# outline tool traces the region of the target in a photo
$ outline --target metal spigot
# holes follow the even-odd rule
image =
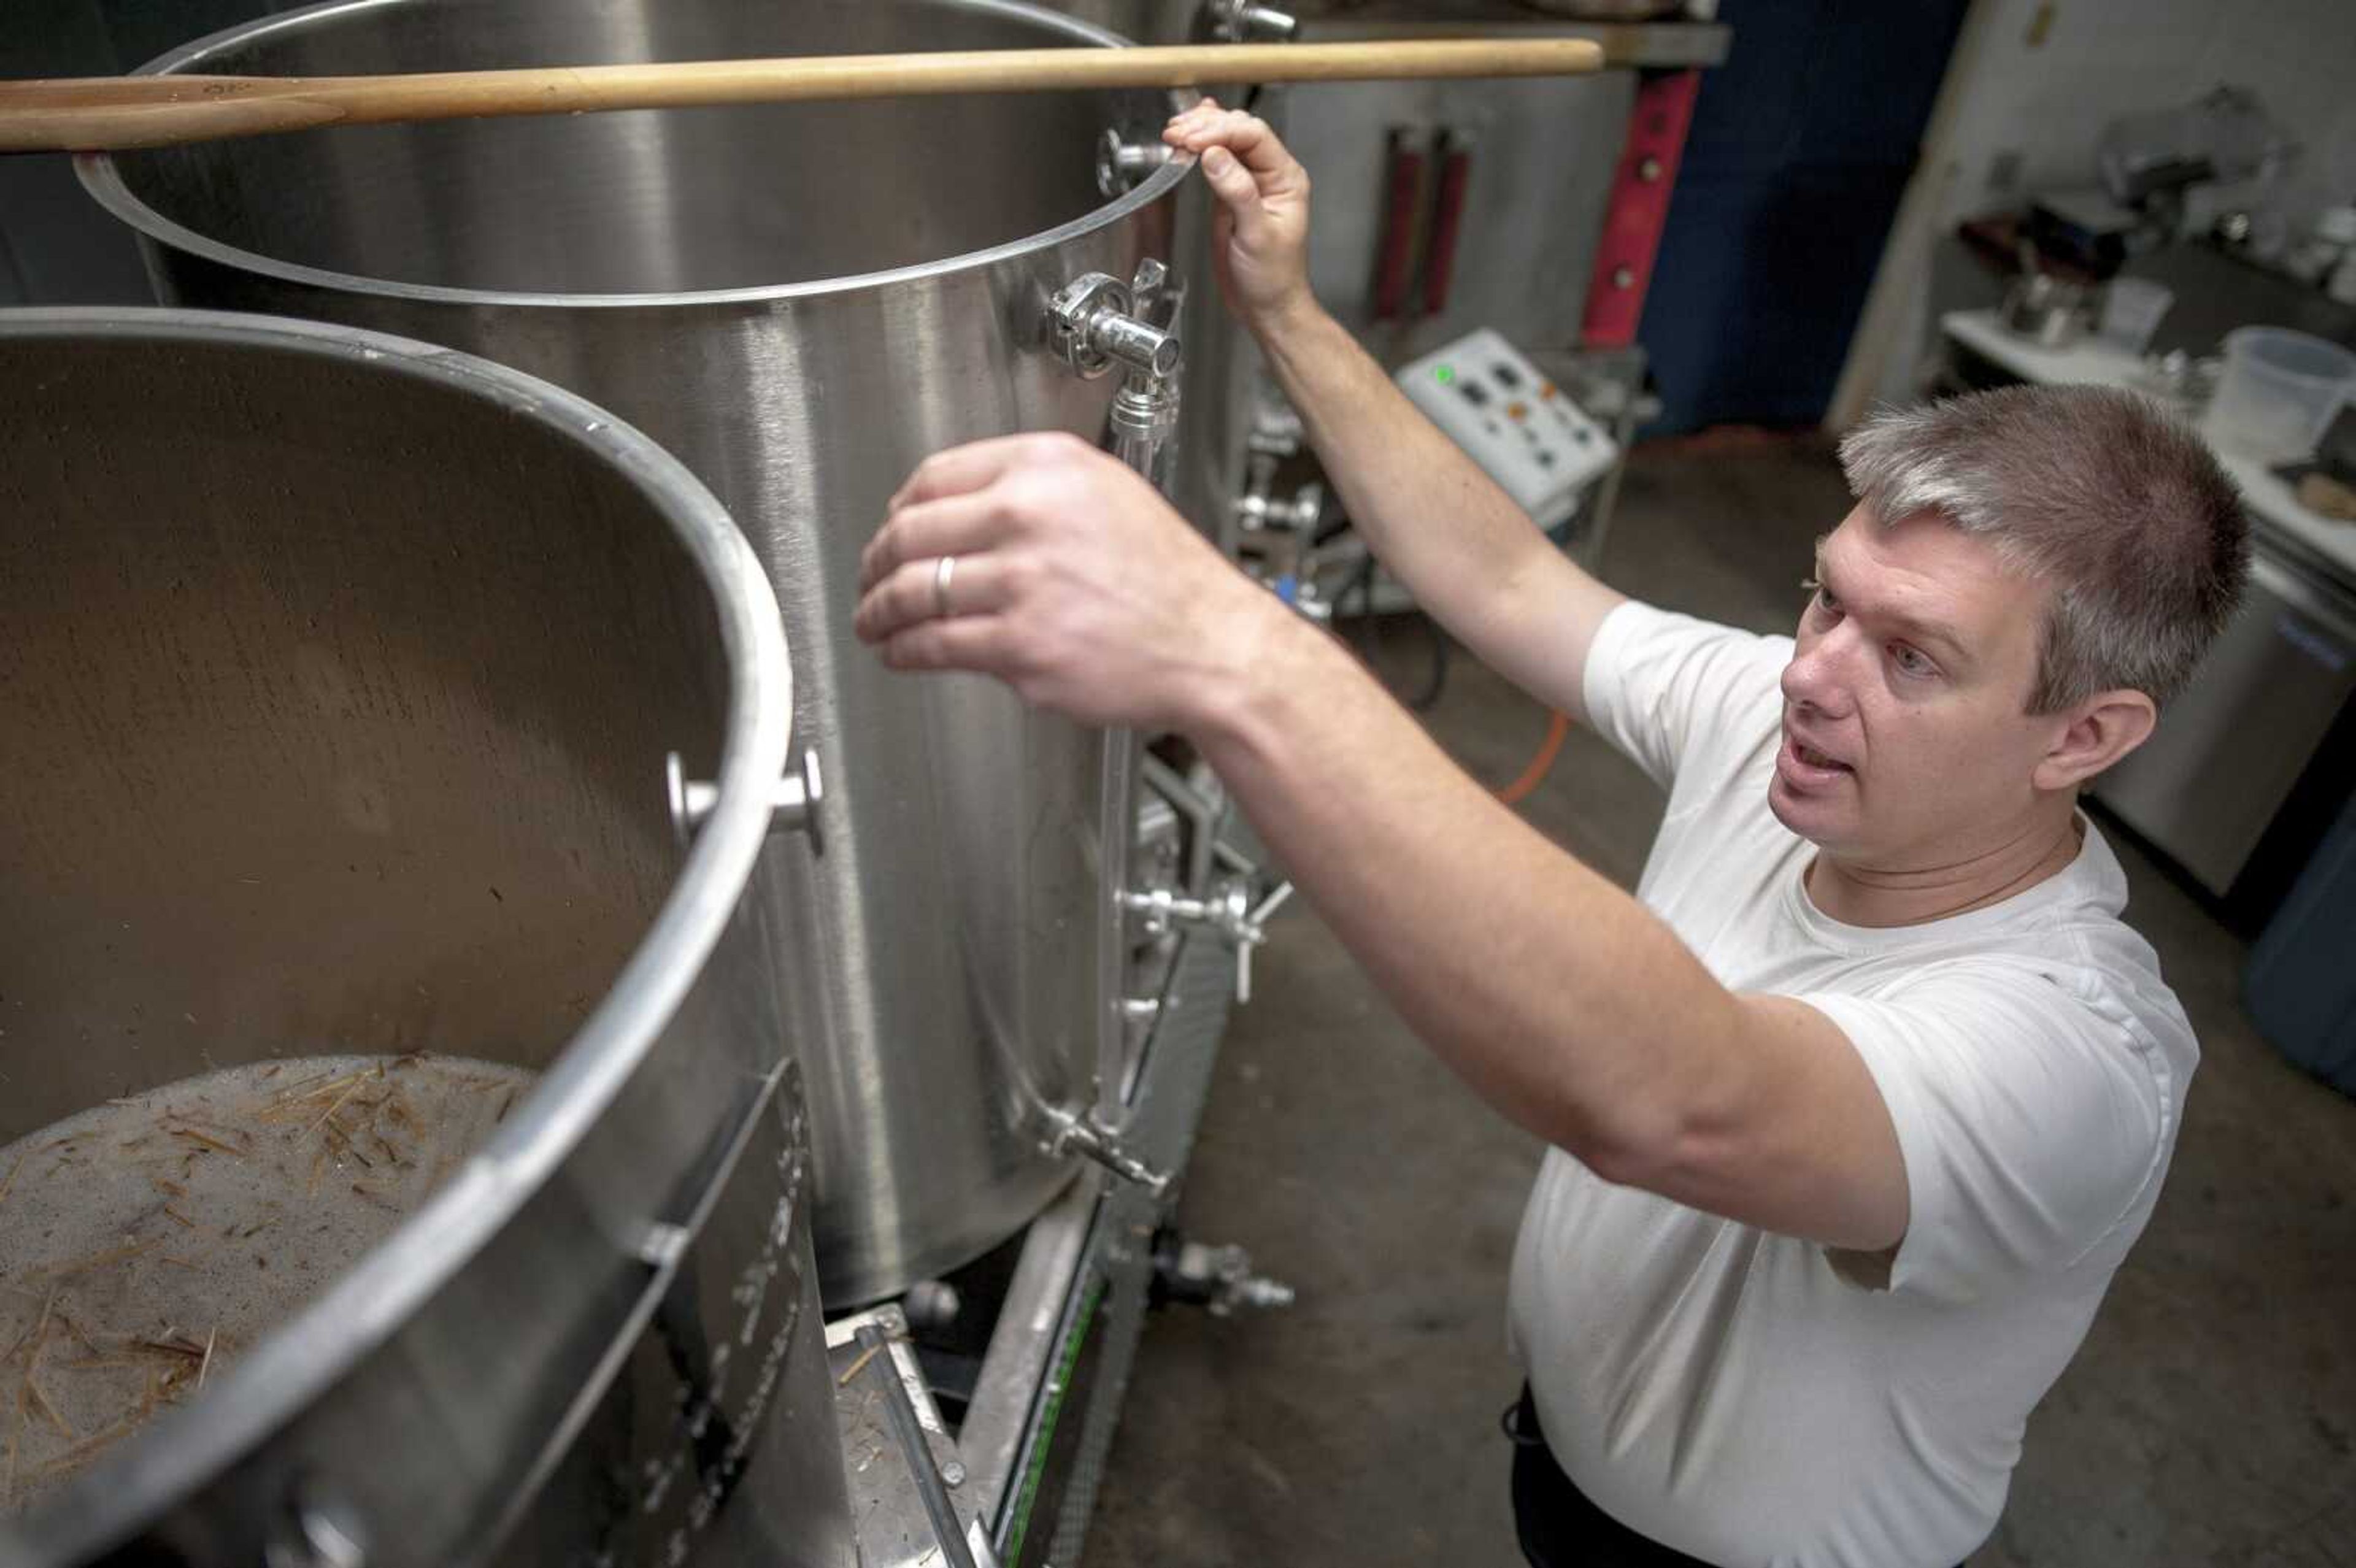
[[[1107,273],[1089,272],[1075,280],[1052,297],[1048,309],[1053,347],[1065,362],[1085,379],[1096,379],[1119,365],[1159,378],[1174,377],[1183,355],[1178,336],[1139,317],[1131,288]]]
[[[771,787],[771,833],[798,828],[809,837],[814,853],[823,853],[824,842],[819,808],[825,794],[816,749],[803,750],[798,773],[778,779]],[[710,782],[686,779],[680,753],[671,751],[666,758],[667,799],[674,831],[680,844],[688,842],[717,806],[717,785]]]
[[[1170,449],[1178,407],[1177,374],[1183,358],[1180,340],[1172,328],[1180,299],[1162,261],[1149,259],[1141,262],[1130,285],[1100,272],[1083,274],[1056,293],[1049,304],[1050,336],[1056,352],[1081,377],[1093,379],[1119,365],[1127,370],[1110,416],[1115,455],[1159,485],[1163,454]]]
[[[1226,42],[1288,42],[1298,33],[1298,20],[1288,13],[1248,0],[1205,0],[1202,15],[1211,37]]]
[[[1289,499],[1278,499],[1265,487],[1256,487],[1237,499],[1234,514],[1238,529],[1248,533],[1271,530],[1307,535],[1313,532],[1323,514],[1324,493],[1323,485],[1313,481],[1303,484]]]
[[[1122,909],[1141,917],[1145,934],[1160,937],[1180,924],[1196,926],[1218,934],[1235,945],[1237,965],[1236,997],[1239,1004],[1251,1000],[1251,952],[1266,941],[1264,923],[1291,895],[1294,886],[1289,881],[1280,884],[1255,907],[1252,903],[1249,884],[1243,877],[1222,880],[1205,899],[1185,896],[1168,887],[1125,891],[1119,895]]]
[[[1157,1199],[1166,1192],[1173,1179],[1171,1174],[1154,1170],[1127,1150],[1117,1135],[1099,1123],[1092,1114],[1081,1114],[1051,1105],[1044,1111],[1049,1128],[1040,1146],[1051,1158],[1076,1155],[1090,1159],[1125,1179],[1139,1185]]]
[[[1056,352],[1083,379],[1099,377],[1118,364],[1127,370],[1109,419],[1115,455],[1159,486],[1176,425],[1182,345],[1173,328],[1183,298],[1162,261],[1149,258],[1141,261],[1128,285],[1100,272],[1083,274],[1056,293],[1049,304],[1050,336]]]
[[[1297,1300],[1293,1288],[1280,1282],[1254,1273],[1250,1253],[1237,1245],[1215,1246],[1190,1240],[1173,1229],[1165,1229],[1155,1236],[1153,1249],[1154,1275],[1150,1290],[1153,1305],[1182,1304],[1202,1306],[1214,1316],[1227,1317],[1238,1307],[1267,1310],[1290,1307]]]

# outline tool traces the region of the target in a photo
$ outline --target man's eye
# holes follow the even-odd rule
[[[1926,677],[1938,674],[1937,667],[1920,651],[1903,644],[1892,645],[1892,658],[1901,673],[1914,677]]]
[[[1815,604],[1827,612],[1837,610],[1837,602],[1830,591],[1817,579],[1811,577],[1801,580],[1801,587],[1812,595]]]

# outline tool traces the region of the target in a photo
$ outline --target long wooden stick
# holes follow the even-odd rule
[[[0,84],[0,152],[111,151],[342,124],[743,103],[1118,88],[1187,88],[1216,83],[1575,75],[1601,69],[1603,51],[1588,39],[1389,40],[1318,44],[1059,48],[800,58],[343,77],[288,78],[177,75],[17,81]]]

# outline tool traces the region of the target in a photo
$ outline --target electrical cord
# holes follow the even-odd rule
[[[1521,774],[1511,783],[1494,792],[1499,801],[1509,806],[1516,805],[1534,792],[1547,775],[1569,733],[1570,720],[1560,710],[1549,710],[1549,725],[1545,739]]]

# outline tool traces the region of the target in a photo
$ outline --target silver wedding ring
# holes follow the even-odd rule
[[[950,555],[945,555],[937,559],[933,581],[935,611],[937,618],[947,619],[953,615],[950,594],[957,558]]]

